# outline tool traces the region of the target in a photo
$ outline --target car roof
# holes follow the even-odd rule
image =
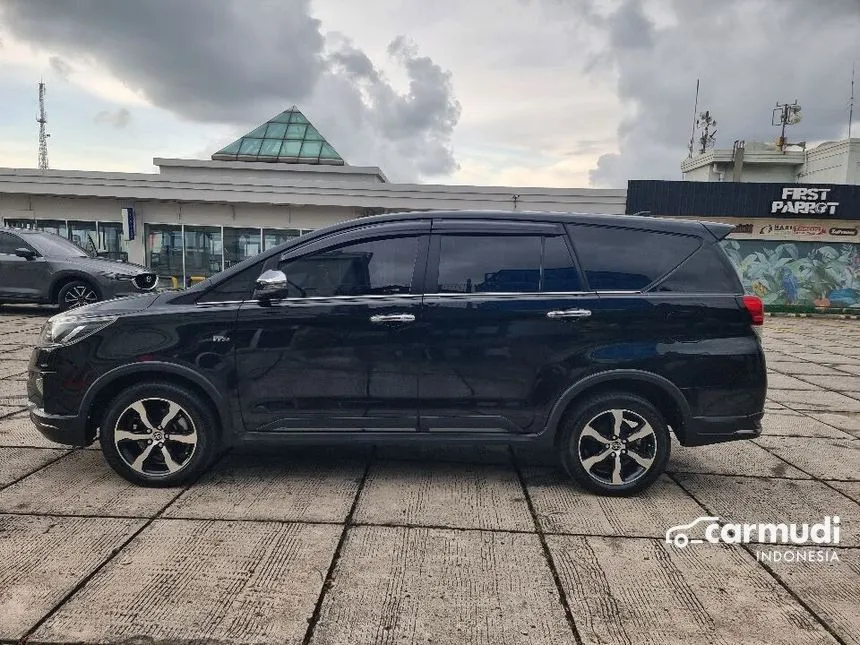
[[[492,220],[500,221],[541,222],[554,222],[562,224],[579,224],[618,227],[709,237],[721,239],[733,229],[732,225],[681,219],[674,219],[635,215],[571,213],[533,211],[493,211],[489,210],[455,211],[436,210],[436,211],[402,212],[358,218],[327,227],[301,237],[296,240],[305,240],[329,235],[333,233],[358,227],[393,222],[402,222],[437,219]]]

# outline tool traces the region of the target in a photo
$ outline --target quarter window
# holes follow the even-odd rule
[[[633,229],[586,225],[569,225],[578,258],[583,268],[590,289],[598,291],[639,291],[661,278],[691,255],[700,245],[701,241],[697,237]]]
[[[278,268],[286,274],[288,281],[288,298],[407,294],[410,290],[420,237],[414,236],[373,240],[345,245],[334,249],[320,252],[297,259],[279,262]]]
[[[19,238],[9,233],[0,232],[0,253],[14,255],[17,248],[21,248],[25,246]]]

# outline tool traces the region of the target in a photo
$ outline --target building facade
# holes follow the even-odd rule
[[[412,184],[390,183],[380,168],[349,166],[295,106],[280,114],[212,155],[211,160],[153,159],[159,173],[122,173],[0,168],[0,219],[6,226],[46,229],[68,238],[93,252],[155,268],[165,285],[179,287],[201,280],[243,259],[303,233],[349,219],[387,212],[433,210],[531,210],[624,213],[626,197],[625,190]]]
[[[747,292],[759,295],[770,309],[802,309],[815,308],[860,309],[860,186],[841,184],[698,182],[630,181],[628,187],[627,212],[650,211],[653,215],[731,223],[737,227],[724,243],[724,247],[735,265]]]

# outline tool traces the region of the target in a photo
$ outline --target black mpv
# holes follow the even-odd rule
[[[106,460],[121,476],[141,485],[164,486],[192,480],[227,446],[266,439],[287,442],[403,442],[533,444],[555,451],[569,474],[589,491],[624,496],[647,488],[665,468],[670,452],[670,430],[685,447],[759,436],[766,389],[765,361],[758,333],[764,318],[760,299],[747,295],[719,243],[733,228],[728,225],[641,217],[510,212],[425,212],[364,218],[320,230],[249,259],[184,291],[142,295],[89,305],[49,319],[30,361],[28,389],[31,417],[42,433],[53,441],[83,447],[99,437]]]

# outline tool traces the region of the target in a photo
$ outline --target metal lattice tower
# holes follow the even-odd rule
[[[38,165],[39,169],[44,170],[48,170],[48,160],[47,141],[48,135],[46,131],[46,126],[47,120],[45,106],[45,96],[46,86],[44,82],[40,81],[38,85],[39,91],[39,117],[36,121],[40,124],[39,133],[39,142]]]

